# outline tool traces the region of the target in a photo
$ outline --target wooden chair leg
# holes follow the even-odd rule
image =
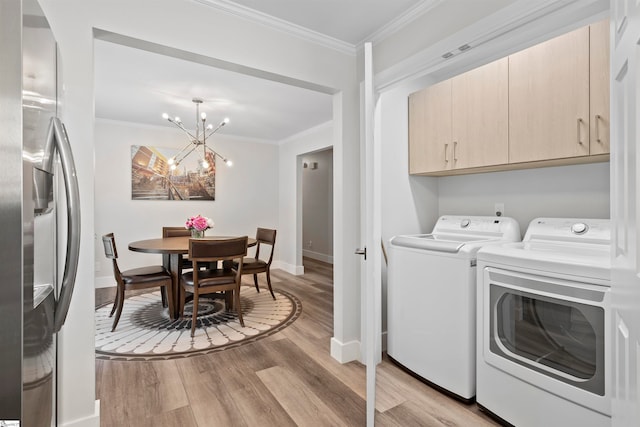
[[[272,288],[270,277],[270,272],[268,268],[266,271],[266,276],[267,280],[268,288],[274,300],[276,299],[275,295]]]
[[[175,303],[177,303],[173,301],[172,288],[171,284],[169,284],[161,287],[162,293],[165,297],[167,301],[163,302],[163,307],[168,307],[169,317],[173,316],[175,312]]]
[[[191,337],[195,336],[194,335],[197,321],[198,301],[198,296],[199,298],[198,292],[194,290],[193,297],[193,302],[192,300],[193,308],[191,333]]]
[[[118,286],[118,294],[116,300],[117,298],[118,305],[115,318],[112,327],[112,333],[116,328],[118,323],[122,312],[124,300],[124,286]]]
[[[179,290],[179,317],[182,318],[184,314],[185,299],[187,298],[185,296],[186,292],[181,284]]]
[[[241,326],[244,327],[244,323],[242,315],[242,311],[241,307],[239,294],[239,290],[235,291],[234,292],[234,304]]]
[[[163,307],[167,307],[167,288],[164,286],[162,286],[161,289],[161,298]]]
[[[118,285],[117,284],[116,293],[114,298],[114,302],[109,317],[112,317],[119,303],[119,290],[120,286]]]
[[[261,292],[260,291],[258,283],[258,279],[257,274],[253,274],[254,284],[257,291],[257,292]]]

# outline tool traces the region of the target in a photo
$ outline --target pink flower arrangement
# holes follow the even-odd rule
[[[213,227],[215,223],[209,218],[198,215],[192,217],[188,218],[185,224],[185,228],[190,230],[194,229],[199,231],[203,231]]]

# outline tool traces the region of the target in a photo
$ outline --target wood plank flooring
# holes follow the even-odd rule
[[[332,266],[305,258],[305,275],[294,276],[278,270],[271,271],[273,286],[294,294],[302,301],[302,313],[294,323],[280,332],[253,343],[216,353],[175,360],[143,362],[96,360],[96,393],[101,402],[101,427],[246,426],[362,426],[366,425],[365,406],[366,379],[364,366],[357,362],[340,364],[329,355],[333,324],[332,308],[333,304]],[[462,404],[410,376],[385,358],[377,369],[376,426],[493,426],[497,424],[478,410],[477,406]],[[96,304],[113,300],[114,288],[96,290]],[[266,292],[266,284],[260,274],[261,285]],[[252,284],[252,277],[245,277],[247,284]]]

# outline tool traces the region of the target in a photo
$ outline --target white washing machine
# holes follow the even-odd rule
[[[599,427],[611,425],[610,375],[611,371],[610,330],[610,220],[539,218],[531,222],[522,242],[484,247],[477,254],[478,265],[477,404],[507,422],[519,427],[536,426],[564,426]]]
[[[438,388],[464,401],[471,401],[475,394],[476,253],[482,246],[508,241],[519,241],[521,237],[518,223],[514,219],[505,217],[442,216],[438,220],[431,234],[395,236],[390,240],[387,295],[387,353],[392,360]]]

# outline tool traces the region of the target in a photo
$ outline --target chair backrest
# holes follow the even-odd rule
[[[185,228],[186,227],[176,227],[171,226],[167,227],[163,227],[162,230],[162,237],[177,237],[188,236],[192,235],[190,230]]]
[[[118,256],[115,241],[114,233],[110,233],[103,236],[102,237],[105,255],[109,259],[117,259]]]
[[[189,257],[194,263],[199,262],[209,262],[231,260],[244,257],[247,253],[247,247],[248,237],[245,236],[237,238],[221,239],[217,240],[209,239],[189,239]]]
[[[122,282],[122,275],[117,263],[117,258],[118,258],[115,240],[114,233],[110,233],[103,236],[102,237],[103,244],[105,255],[107,258],[112,260],[113,264],[114,275],[117,282],[120,283]]]
[[[262,243],[270,246],[270,252],[267,263],[269,265],[271,264],[273,257],[276,238],[276,233],[277,233],[275,229],[257,228],[256,238],[257,242],[255,258],[259,260],[261,247]]]

